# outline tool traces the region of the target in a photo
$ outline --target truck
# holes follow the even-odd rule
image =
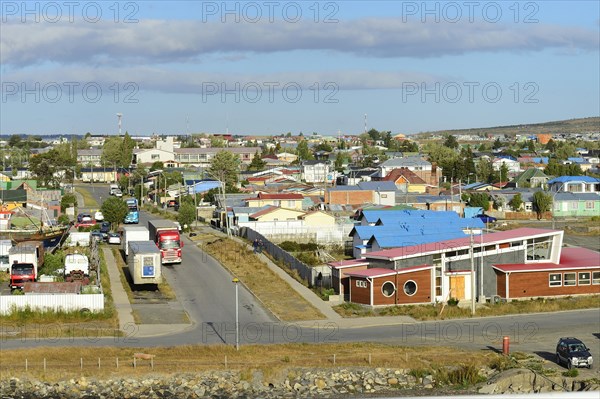
[[[89,261],[87,256],[82,254],[74,253],[65,256],[64,271],[65,281],[69,282],[74,281],[84,281],[89,278]]]
[[[115,192],[120,189],[118,184],[110,184],[109,189],[110,196],[111,195],[115,195]]]
[[[0,240],[0,271],[8,271],[9,269],[10,262],[9,261],[9,251],[12,247],[12,243],[11,240]]]
[[[126,216],[125,215],[124,223],[127,224],[138,224],[139,222],[139,212],[138,203],[137,199],[133,198],[131,198],[126,200],[126,203],[128,207],[128,212]]]
[[[149,231],[146,227],[142,226],[123,226],[122,230],[121,249],[127,258],[129,249],[128,243],[132,241],[145,241],[149,240]]]
[[[22,242],[13,247],[9,251],[10,275],[9,286],[13,289],[22,289],[25,283],[30,281],[33,282],[37,280],[39,266],[40,268],[43,263],[44,255],[44,248],[42,242],[35,242]]]
[[[164,220],[148,220],[148,229],[150,233],[150,238],[157,246],[161,253],[161,264],[182,263],[182,254],[183,242],[177,226],[172,221]]]
[[[131,280],[134,285],[151,284],[157,285],[162,282],[161,263],[161,255],[159,250],[153,241],[148,240],[144,241],[130,241],[128,245],[129,249],[129,254],[127,258],[127,262]]]
[[[72,247],[77,246],[87,247],[90,246],[91,240],[91,232],[78,232],[74,231],[69,233],[69,236],[67,240],[68,246]]]

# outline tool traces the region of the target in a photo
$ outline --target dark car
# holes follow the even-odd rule
[[[111,227],[111,223],[109,222],[103,222],[101,225],[100,231],[102,234],[104,240],[106,240],[108,238],[108,234],[110,231]]]
[[[93,239],[99,242],[99,241],[103,241],[104,239],[103,233],[97,230],[93,231],[91,233],[92,240]]]
[[[570,337],[560,338],[556,347],[556,361],[559,365],[564,363],[568,369],[575,367],[585,367],[592,368],[593,360],[592,356],[589,350],[583,342],[576,338]]]
[[[497,221],[497,218],[485,214],[481,214],[474,217],[481,219],[482,222],[487,224],[488,223],[493,223]]]

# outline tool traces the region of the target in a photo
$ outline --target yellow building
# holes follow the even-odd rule
[[[304,197],[300,194],[274,194],[260,193],[254,198],[250,198],[246,199],[247,205],[249,207],[262,207],[268,205],[279,207],[284,207],[284,208],[300,210],[302,209],[302,202]]]
[[[333,226],[337,223],[336,222],[335,217],[329,214],[325,213],[321,211],[315,211],[309,212],[298,218],[304,220],[304,226],[324,227]]]
[[[272,206],[249,216],[251,220],[263,222],[282,221],[293,221],[298,220],[299,217],[305,214],[304,212],[292,209],[280,208],[281,207]]]

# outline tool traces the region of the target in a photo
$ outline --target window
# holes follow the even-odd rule
[[[159,160],[160,158],[160,154],[151,154],[151,160]]]
[[[519,247],[523,245],[523,242],[522,241],[519,241],[515,242],[511,242],[510,245],[512,247]]]
[[[287,206],[291,208],[295,207],[295,201],[293,200],[289,200]]]
[[[586,201],[585,204],[585,209],[588,210],[593,210],[594,208],[594,202],[592,201]]]
[[[576,273],[565,273],[564,276],[564,286],[576,286],[577,284],[576,277]]]
[[[593,272],[592,275],[592,284],[595,285],[600,285],[600,271],[596,272]]]
[[[570,201],[572,202],[569,202],[569,206],[570,210],[577,210],[578,208],[578,202],[574,201]]]
[[[590,285],[590,273],[588,272],[580,272],[578,275],[578,285]]]
[[[562,275],[559,273],[555,273],[557,274],[550,274],[549,277],[549,286],[554,287],[558,286],[562,286]]]
[[[486,252],[490,251],[494,251],[496,249],[496,245],[494,244],[495,245],[491,245],[485,246],[485,250]]]
[[[394,294],[396,290],[395,285],[390,281],[386,281],[382,286],[381,291],[382,289],[382,294],[386,297],[390,297]]]
[[[361,288],[367,288],[368,286],[367,281],[363,280],[356,280],[356,284],[355,282],[356,287]]]
[[[413,296],[417,291],[417,285],[414,281],[410,280],[408,281],[406,281],[403,288],[405,294],[409,296]]]

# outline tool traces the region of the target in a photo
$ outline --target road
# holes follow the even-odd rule
[[[589,346],[594,357],[600,360],[600,313],[599,309],[562,312],[505,316],[501,317],[426,322],[402,323],[386,318],[371,318],[365,321],[367,327],[351,327],[346,319],[339,322],[321,321],[298,323],[285,323],[276,321],[247,290],[240,286],[240,344],[259,343],[263,344],[296,342],[317,343],[370,341],[412,346],[419,345],[442,345],[474,350],[500,350],[504,336],[510,336],[512,350],[535,353],[551,361],[557,339],[562,336],[575,336],[581,339]],[[31,339],[9,339],[7,335],[3,335],[0,342],[3,349],[42,346],[97,346],[146,347],[203,344],[235,344],[235,293],[231,275],[185,237],[184,260],[182,264],[165,267],[164,275],[176,294],[178,299],[193,322],[193,326],[186,331],[172,335],[149,337],[139,337],[134,329],[124,337],[97,337],[92,323],[86,338],[46,339],[45,327],[40,326],[40,337]],[[108,188],[95,185],[96,196],[108,197]],[[144,225],[154,216],[141,212],[140,225]],[[21,326],[2,323],[5,331],[18,331]]]

